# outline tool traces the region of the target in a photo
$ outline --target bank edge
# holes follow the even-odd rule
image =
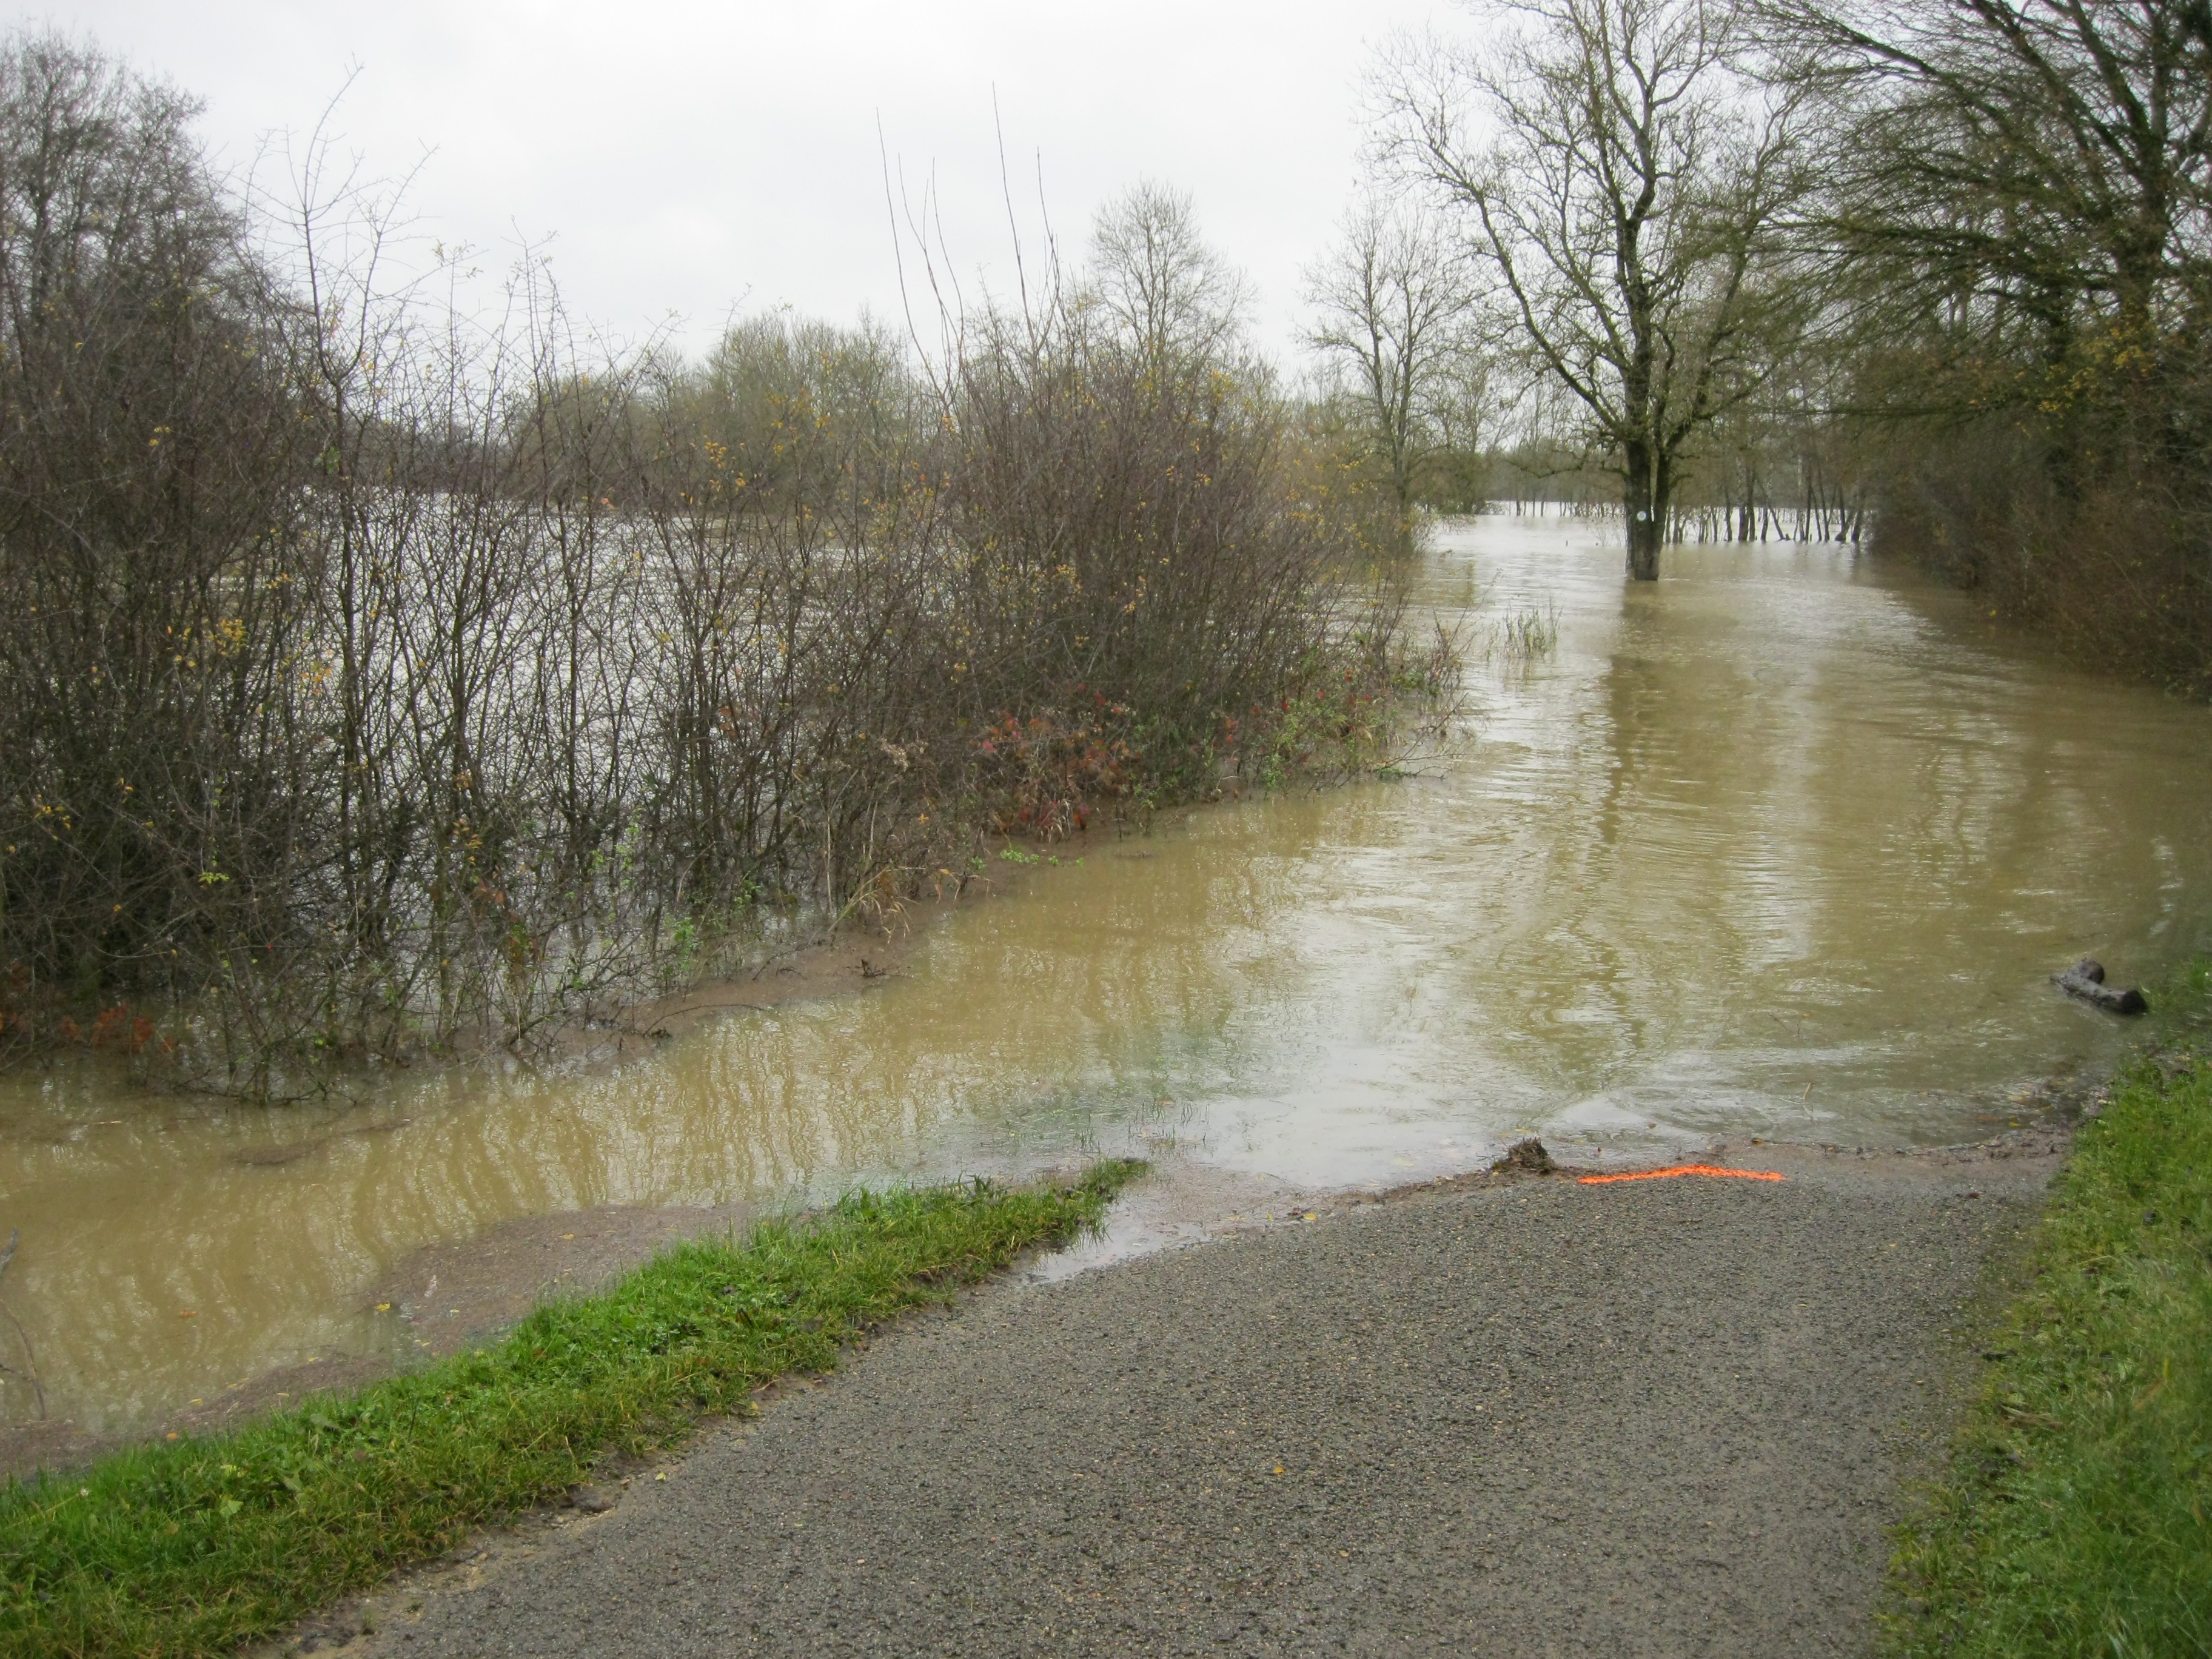
[[[0,1652],[12,1656],[219,1655],[451,1547],[474,1528],[556,1498],[611,1457],[639,1457],[682,1440],[704,1415],[750,1412],[754,1390],[781,1375],[833,1369],[842,1346],[909,1308],[947,1299],[1035,1246],[1060,1243],[1097,1224],[1115,1194],[1145,1166],[1111,1159],[1056,1189],[1008,1189],[988,1183],[852,1195],[819,1215],[763,1224],[742,1240],[694,1242],[670,1249],[604,1294],[544,1305],[500,1341],[346,1395],[321,1395],[232,1432],[121,1450],[77,1473],[11,1484],[0,1493]]]
[[[1943,1469],[1922,1490],[1919,1510],[1897,1531],[1881,1645],[1891,1659],[2097,1655],[2124,1659],[2212,1655],[2212,963],[2197,961],[2154,999],[2156,1034],[2147,1052],[2114,1079],[2100,1115],[2081,1125],[2002,1315],[1982,1339],[1984,1370]]]

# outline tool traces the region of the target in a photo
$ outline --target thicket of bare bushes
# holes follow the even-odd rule
[[[2113,453],[2097,455],[2093,475],[2067,488],[2051,476],[2049,432],[2039,421],[1989,419],[1945,434],[1941,443],[1890,445],[1884,459],[1875,544],[1987,599],[1992,608],[2031,625],[2084,665],[2142,678],[2195,698],[2212,697],[2212,455],[2182,460],[2139,440],[2142,425],[2167,423],[2163,398],[2109,409]]]
[[[963,874],[988,834],[1065,835],[1096,816],[1210,793],[1231,765],[1267,770],[1377,751],[1393,681],[1449,672],[1404,659],[1393,604],[1364,577],[1368,513],[1237,343],[1233,300],[1174,202],[1139,191],[1101,231],[1102,266],[1017,310],[956,318],[951,349],[926,362],[884,331],[765,318],[736,326],[702,362],[604,346],[567,319],[541,268],[521,270],[499,317],[380,288],[386,255],[373,214],[307,159],[279,215],[234,196],[192,149],[190,101],[64,40],[27,35],[0,56],[0,1045],[87,1039],[128,1050],[180,1083],[270,1094],[316,1087],[329,1060],[477,1042],[516,1043],[709,971],[781,920],[876,911]]]

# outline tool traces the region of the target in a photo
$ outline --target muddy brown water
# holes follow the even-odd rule
[[[2039,1081],[2111,1065],[2128,1028],[2056,995],[2045,976],[2087,952],[2126,979],[2152,979],[2212,934],[2212,712],[2059,667],[1973,607],[1832,545],[1674,550],[1662,585],[1626,588],[1612,526],[1493,518],[1448,530],[1425,565],[1423,599],[1468,624],[1472,719],[1458,741],[1401,780],[1229,804],[1064,849],[1060,868],[996,864],[1001,896],[923,922],[899,972],[853,993],[731,1013],[611,1063],[547,1072],[485,1066],[392,1079],[349,1104],[258,1109],[149,1097],[70,1066],[0,1077],[0,1223],[23,1240],[0,1292],[33,1342],[50,1413],[96,1432],[123,1432],[275,1368],[426,1351],[441,1298],[404,1276],[470,1237],[577,1210],[792,1203],[860,1181],[1027,1170],[1133,1151],[1204,1173],[1313,1188],[1391,1186],[1474,1164],[1528,1131],[1579,1160],[1617,1163],[1728,1134],[1894,1146],[1961,1141],[2005,1127]],[[1528,607],[1557,612],[1559,647],[1533,664],[1484,651],[1498,624]],[[32,1415],[28,1388],[0,1376],[0,1414]],[[0,1327],[0,1361],[22,1369],[17,1334]]]

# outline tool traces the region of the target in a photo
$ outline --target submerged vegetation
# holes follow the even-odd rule
[[[1008,834],[1052,839],[1114,814],[1210,796],[1239,768],[1382,761],[1395,684],[1437,672],[1402,660],[1397,608],[1360,481],[1322,450],[1243,338],[1237,289],[1171,194],[1139,191],[1102,222],[1092,264],[1031,290],[1023,307],[946,313],[942,349],[778,315],[738,324],[702,362],[601,343],[568,317],[541,264],[525,264],[494,317],[386,284],[388,204],[331,188],[319,151],[300,167],[288,206],[236,194],[198,158],[185,97],[54,36],[23,35],[0,46],[0,1051],[89,1042],[178,1085],[276,1097],[320,1087],[334,1062],[531,1039],[702,975],[790,917],[882,916]]]
[[[1996,1331],[1981,1391],[1925,1513],[1902,1531],[1893,1567],[1887,1650],[1899,1656],[2173,1656],[2212,1653],[2212,1060],[2202,1053],[2203,1012],[2212,1001],[2212,971],[2200,963],[2176,996],[2197,1018],[2167,1046],[2117,1079],[2102,1115],[2083,1127],[2037,1236],[2028,1282]]]
[[[1548,602],[1542,607],[1524,604],[1492,625],[1485,654],[1486,659],[1498,661],[1510,667],[1525,667],[1553,655],[1558,647],[1561,630],[1556,605]]]
[[[832,1369],[842,1346],[906,1309],[945,1299],[1038,1244],[1064,1241],[1092,1224],[1140,1165],[1109,1161],[1058,1191],[1006,1190],[986,1184],[850,1197],[816,1218],[761,1225],[744,1242],[697,1242],[670,1251],[602,1295],[543,1306],[500,1342],[349,1395],[319,1395],[235,1432],[126,1449],[79,1474],[46,1477],[0,1492],[0,1653],[91,1656],[221,1654],[454,1544],[473,1528],[556,1498],[610,1457],[637,1457],[680,1442],[702,1415],[750,1409],[751,1391],[784,1373]]]

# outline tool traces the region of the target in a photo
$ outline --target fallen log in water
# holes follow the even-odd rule
[[[2138,1015],[2147,1012],[2148,1005],[2141,988],[2116,989],[2105,984],[2106,972],[2100,963],[2086,957],[2072,968],[2051,976],[2051,981],[2069,994],[2117,1014]]]

